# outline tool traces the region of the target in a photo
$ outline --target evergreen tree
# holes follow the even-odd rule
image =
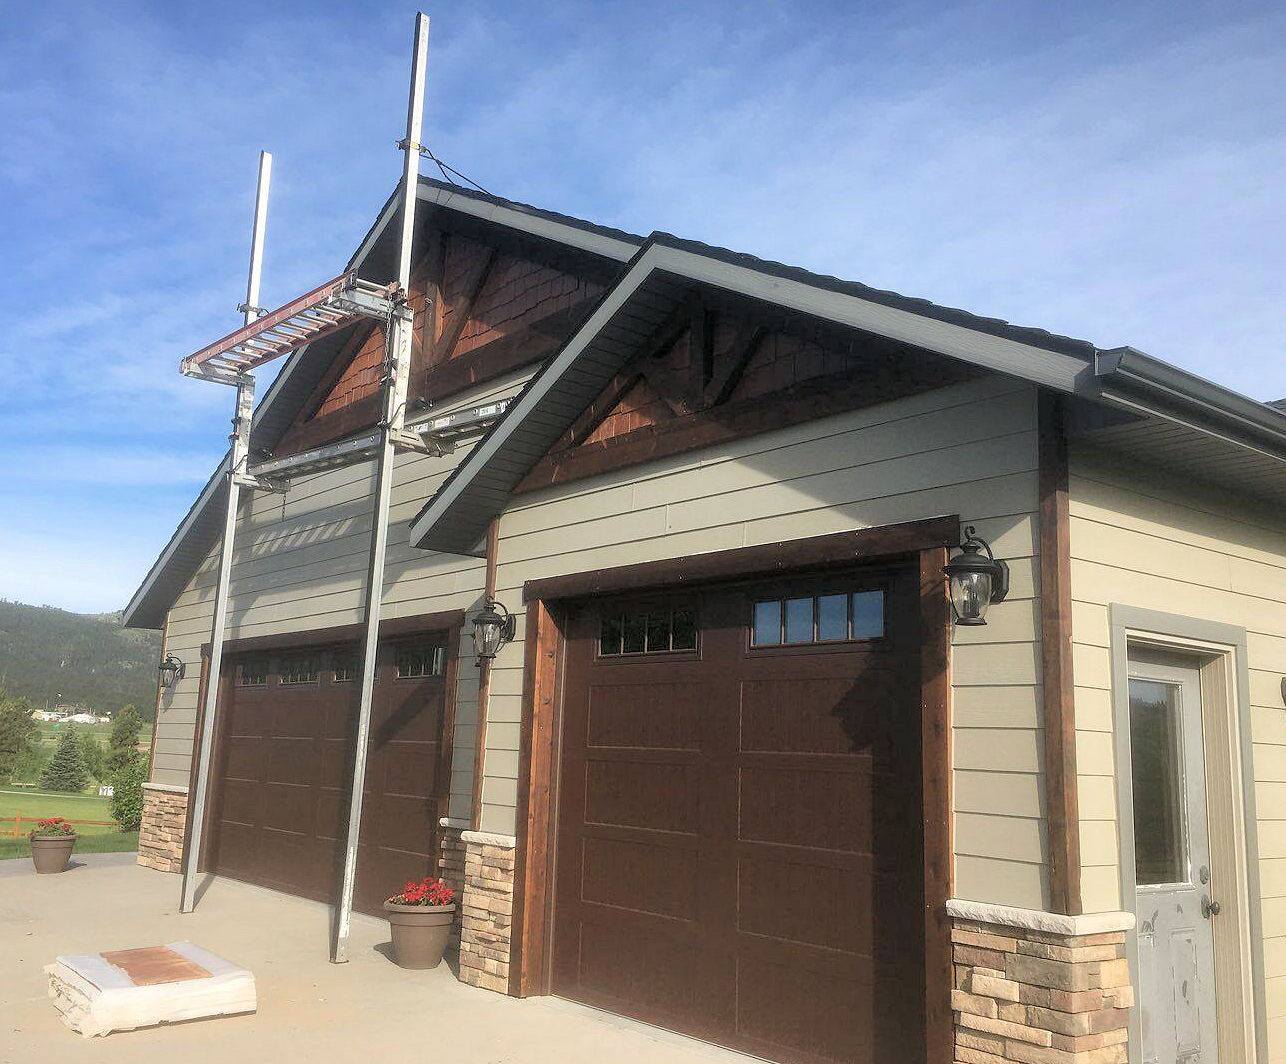
[[[103,746],[91,731],[86,730],[80,734],[80,742],[82,758],[87,771],[94,781],[100,783],[105,782],[108,774],[106,767],[106,754]]]
[[[37,731],[37,726],[31,715],[31,709],[25,698],[8,699],[0,688],[0,781],[10,781],[18,765],[28,753],[32,741]]]
[[[142,722],[141,716],[133,705],[127,705],[114,716],[108,743],[105,768],[109,776],[130,764],[138,755],[137,747],[138,737]]]
[[[87,772],[82,758],[80,742],[74,729],[67,728],[63,731],[54,755],[41,777],[40,784],[43,788],[50,791],[74,793],[84,790],[89,781]]]

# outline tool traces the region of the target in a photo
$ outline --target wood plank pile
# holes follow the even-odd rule
[[[96,954],[60,956],[44,969],[49,978],[48,994],[67,1026],[86,1037],[165,1024],[255,1011],[258,1005],[253,973],[187,941],[166,945]]]

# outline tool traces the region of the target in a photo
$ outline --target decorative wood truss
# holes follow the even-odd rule
[[[718,290],[695,288],[517,487],[526,491],[877,403],[971,378],[976,370],[890,340],[832,326]]]
[[[438,225],[427,236],[427,248],[413,273],[408,301],[414,315],[411,402],[433,402],[550,356],[565,340],[619,268],[537,242],[493,231]],[[284,456],[328,443],[373,426],[378,418],[384,329],[374,324],[355,329],[273,453]]]

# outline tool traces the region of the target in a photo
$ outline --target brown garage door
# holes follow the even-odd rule
[[[238,656],[229,661],[220,713],[216,784],[208,866],[223,875],[320,901],[335,902],[341,879],[360,675],[356,647],[280,651]],[[436,873],[438,800],[445,777],[440,763],[444,702],[445,636],[438,634],[381,646],[378,658],[354,905],[357,910],[378,915],[381,903],[408,879]]]
[[[924,1055],[923,848],[915,586],[897,573],[865,573],[839,578],[726,588],[577,606],[570,617],[560,784],[552,986],[556,993],[779,1061],[920,1061]]]

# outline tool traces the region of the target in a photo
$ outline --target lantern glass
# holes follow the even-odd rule
[[[986,624],[985,616],[993,597],[993,575],[990,571],[979,569],[973,569],[963,572],[951,572],[949,581],[951,601],[959,624],[969,626]]]
[[[473,635],[475,652],[479,661],[494,659],[505,640],[506,621],[495,609],[488,607],[473,619]]]

